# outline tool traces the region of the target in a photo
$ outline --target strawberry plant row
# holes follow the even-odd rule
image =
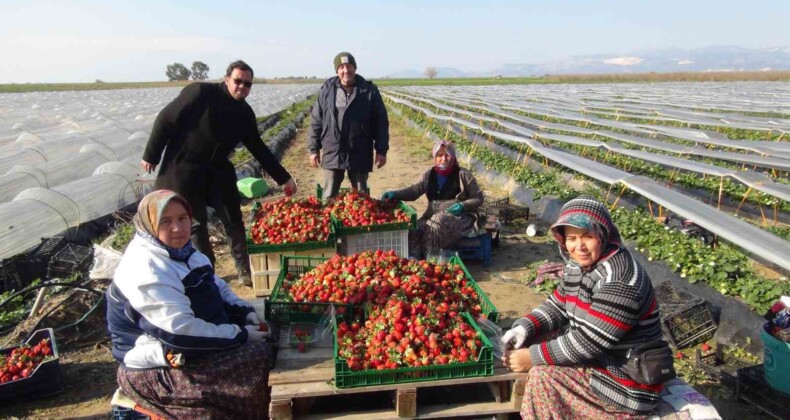
[[[636,241],[641,252],[647,252],[649,260],[663,260],[691,282],[702,281],[726,295],[739,296],[757,312],[761,313],[780,296],[790,294],[790,284],[784,278],[779,281],[771,281],[756,273],[751,269],[748,257],[732,245],[723,244],[715,248],[707,247],[695,238],[688,237],[678,232],[669,230],[654,220],[642,209],[630,211],[618,207],[613,213],[618,225],[623,224],[620,228],[624,238]],[[550,181],[543,184],[530,182],[525,182],[525,178],[534,179],[532,175],[519,177],[518,175],[531,172],[526,165],[518,165],[511,159],[502,156],[498,157],[485,148],[473,148],[469,141],[429,120],[424,114],[402,105],[389,103],[401,111],[403,116],[422,126],[435,134],[457,141],[459,149],[479,160],[483,161],[487,168],[506,174],[516,174],[512,177],[520,184],[533,188],[536,192],[536,198],[547,193],[563,198],[574,196],[578,193],[565,187],[568,191],[561,195],[553,192],[559,171],[552,171],[545,175]]]
[[[752,191],[744,185],[727,177],[721,178],[690,172],[682,172],[664,169],[661,165],[597,149],[593,149],[583,146],[551,141],[538,138],[543,143],[551,142],[552,146],[584,155],[588,154],[596,160],[607,161],[613,161],[614,166],[620,167],[633,174],[650,176],[656,178],[678,183],[687,187],[700,189],[715,195],[721,190],[724,195],[736,201],[746,200],[756,205],[776,206],[781,210],[790,211],[790,203],[771,195],[758,191]],[[562,131],[546,127],[545,132],[595,139],[598,135]],[[506,118],[508,117],[478,108],[461,106],[460,108],[496,118]],[[577,126],[582,126],[580,122],[552,118],[543,116],[546,120]],[[628,134],[627,131],[591,124],[595,127],[583,126],[589,129],[604,129],[615,132],[620,131]],[[737,169],[737,165],[705,159],[719,166]],[[509,142],[495,139],[496,144],[516,150],[513,144]],[[423,103],[417,100],[420,105],[439,113],[444,112],[428,103]],[[481,122],[481,126],[508,131],[490,122]],[[635,145],[623,143],[619,146],[631,149],[641,149]],[[537,118],[541,115],[515,111],[518,113]],[[693,147],[693,143],[678,139],[678,142]],[[776,175],[769,171],[762,171],[767,176],[776,178]],[[660,150],[653,153],[672,155]],[[448,103],[448,105],[457,106],[457,104]],[[781,182],[781,178],[777,178],[776,182]]]

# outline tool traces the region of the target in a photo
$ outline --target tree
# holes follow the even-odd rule
[[[434,67],[427,67],[425,70],[425,75],[430,79],[432,79],[436,77],[438,72],[436,68]]]
[[[179,63],[173,63],[172,65],[168,65],[166,69],[166,75],[169,81],[173,81],[188,80],[191,75],[190,70],[186,68],[183,64]]]
[[[200,61],[196,61],[192,63],[191,70],[193,80],[204,80],[208,79],[209,66],[204,63]]]

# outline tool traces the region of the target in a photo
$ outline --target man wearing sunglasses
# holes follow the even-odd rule
[[[140,166],[149,174],[161,163],[155,185],[155,189],[169,189],[177,192],[187,199],[193,210],[192,242],[195,248],[207,255],[214,266],[215,259],[207,228],[207,206],[214,208],[225,228],[238,273],[238,281],[248,286],[252,285],[241,210],[235,168],[228,158],[240,141],[260,163],[263,169],[280,185],[284,185],[286,193],[293,194],[297,189],[296,183],[263,142],[258,132],[255,113],[245,100],[250,93],[253,82],[253,69],[239,59],[228,66],[224,80],[219,83],[193,83],[185,87],[178,96],[157,115]]]
[[[357,66],[354,58],[349,52],[341,52],[334,58],[334,66],[337,76],[328,79],[321,88],[313,108],[308,143],[311,164],[315,167],[323,167],[323,198],[328,199],[336,196],[347,171],[352,188],[362,191],[368,191],[367,181],[369,173],[373,170],[374,160],[377,169],[383,167],[386,163],[389,139],[389,125],[387,112],[377,86],[356,73]]]

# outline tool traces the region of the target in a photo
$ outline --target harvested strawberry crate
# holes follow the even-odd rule
[[[353,305],[348,305],[318,302],[293,302],[283,286],[287,275],[301,276],[328,259],[328,257],[302,256],[283,256],[281,260],[281,269],[273,290],[269,304],[266,308],[266,319],[276,321],[281,324],[289,324],[295,322],[318,323],[329,307],[334,305],[337,315],[352,314]]]
[[[274,320],[282,324],[287,324],[293,322],[318,322],[331,304],[318,302],[293,302],[283,286],[288,274],[298,277],[303,275],[328,259],[327,257],[314,257],[297,256],[293,257],[283,257],[281,263],[281,271],[273,290],[267,310],[267,319]],[[447,264],[460,266],[470,285],[476,291],[481,308],[481,314],[493,322],[498,321],[499,315],[496,308],[476,282],[459,257],[452,257]],[[362,305],[354,305],[334,304],[338,315],[349,315],[361,313]]]
[[[403,202],[399,202],[395,208],[405,212],[409,217],[409,222],[397,222],[371,225],[349,226],[344,225],[340,220],[332,216],[331,220],[333,232],[339,239],[346,236],[374,232],[381,232],[401,230],[408,230],[416,228],[416,210]]]
[[[471,316],[467,313],[461,313],[465,319],[475,330],[482,341],[483,345],[479,352],[477,360],[467,362],[438,365],[377,370],[378,369],[356,370],[351,370],[346,359],[338,357],[338,346],[337,339],[334,340],[335,382],[336,388],[348,388],[378,385],[383,385],[430,381],[443,379],[466,378],[493,375],[494,366],[493,345]],[[337,335],[337,325],[335,325],[335,338]]]
[[[0,400],[9,400],[18,398],[22,396],[35,397],[49,396],[64,391],[64,385],[59,363],[59,354],[53,330],[50,328],[35,331],[25,343],[33,347],[45,339],[49,339],[51,355],[35,367],[29,376],[0,384]],[[0,349],[0,356],[8,357],[16,349],[21,346],[15,346]]]
[[[261,208],[260,202],[256,202],[253,206],[251,213],[251,219],[246,232],[247,245],[249,254],[274,253],[288,251],[303,251],[334,247],[334,234],[330,232],[327,240],[272,244],[259,244],[254,242],[251,238],[251,232],[252,226],[255,222],[257,213]]]
[[[326,240],[276,244],[256,244],[251,237],[251,230],[257,214],[261,207],[260,202],[256,202],[252,209],[252,217],[247,230],[247,244],[250,261],[251,278],[253,283],[253,289],[256,296],[267,296],[272,294],[275,283],[281,271],[281,260],[283,256],[318,256],[327,257],[336,253],[335,236],[330,232]]]

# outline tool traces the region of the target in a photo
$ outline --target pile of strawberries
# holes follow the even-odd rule
[[[49,357],[51,357],[53,352],[48,338],[41,340],[38,344],[31,346],[28,344],[24,344],[12,350],[10,354],[0,356],[0,384],[1,384],[29,377],[35,371],[36,367]]]
[[[338,356],[345,359],[352,370],[373,369],[389,369],[408,366],[422,366],[462,362],[476,359],[481,345],[481,339],[460,313],[467,312],[475,319],[481,314],[482,310],[477,292],[459,265],[431,263],[427,261],[401,258],[392,251],[377,250],[346,256],[336,255],[298,278],[287,276],[283,288],[293,302],[331,302],[341,304],[365,305],[368,317],[364,322],[343,322],[338,325]]]
[[[366,194],[355,190],[341,192],[327,207],[329,211],[339,222],[348,227],[373,225],[402,222],[410,222],[410,215],[399,209],[388,206],[384,202],[372,198]]]
[[[410,215],[399,209],[394,209],[385,205],[379,200],[373,199],[365,194],[353,190],[348,192],[343,192],[325,206],[317,197],[302,199],[287,197],[262,203],[261,207],[257,212],[250,230],[250,238],[254,244],[276,244],[326,241],[330,232],[330,214],[335,216],[344,226],[360,226],[410,221]]]
[[[284,197],[274,201],[263,202],[261,207],[255,216],[255,220],[250,230],[250,239],[256,244],[272,244],[295,243],[318,241],[326,241],[330,232],[328,210],[324,208],[320,200],[314,197],[299,199],[288,197]]]

